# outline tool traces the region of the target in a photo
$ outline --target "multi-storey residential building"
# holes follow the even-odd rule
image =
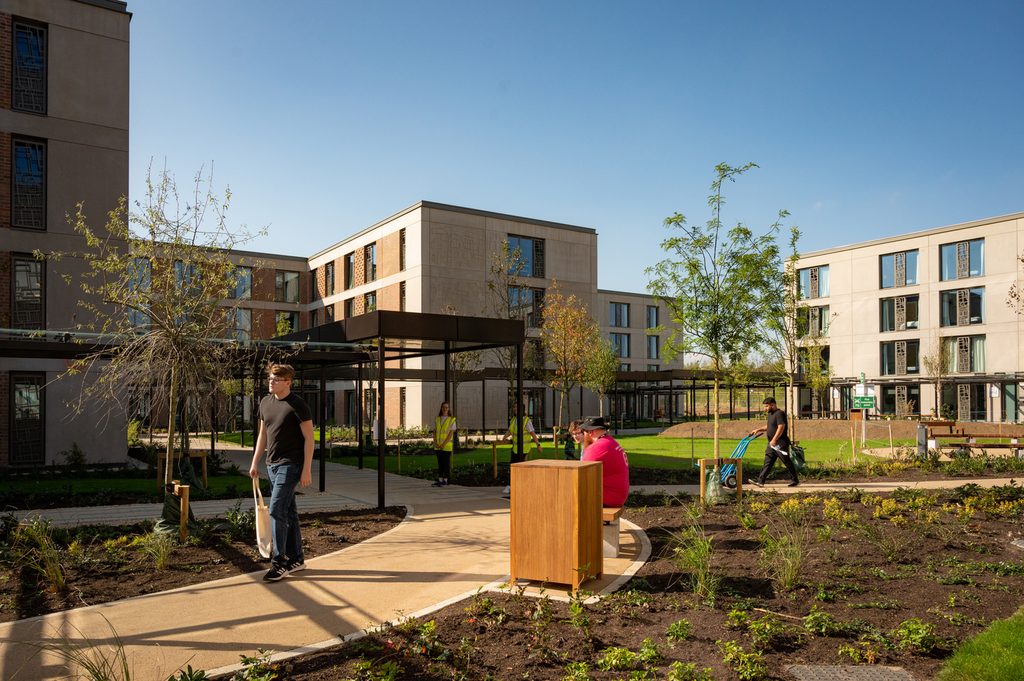
[[[799,286],[809,334],[815,334],[834,376],[827,401],[829,409],[846,411],[852,404],[851,397],[858,389],[874,396],[877,413],[935,414],[963,420],[1018,422],[1024,419],[1020,398],[1024,371],[1024,321],[1007,302],[1011,287],[1024,284],[1020,257],[1024,251],[1024,212],[805,254],[799,262]],[[816,409],[806,389],[801,396],[801,410]],[[865,388],[856,388],[863,375]]]
[[[128,128],[129,16],[125,3],[115,0],[3,0],[0,4],[0,327],[34,330],[72,328],[81,309],[61,277],[81,273],[84,264],[74,259],[45,263],[32,257],[33,251],[76,251],[82,244],[64,218],[81,201],[89,218],[101,221],[128,189]],[[56,454],[77,444],[86,452],[124,451],[124,423],[106,422],[101,404],[76,417],[64,406],[77,395],[80,385],[76,381],[52,382],[65,368],[64,360],[0,357],[0,465],[31,465],[61,461]]]
[[[309,264],[315,284],[309,313],[311,326],[348,318],[378,308],[404,311],[494,316],[505,299],[491,290],[498,278],[490,271],[505,242],[523,257],[516,290],[506,293],[516,314],[526,322],[528,335],[537,343],[544,295],[555,283],[564,294],[574,294],[589,310],[622,359],[621,370],[652,371],[681,367],[681,362],[669,363],[661,355],[662,338],[657,331],[647,331],[662,321],[666,311],[650,296],[597,289],[597,233],[593,229],[450,205],[421,201],[310,257]],[[457,409],[460,422],[467,427],[501,428],[508,424],[509,383],[501,381],[470,381],[459,388]],[[426,382],[390,383],[386,393],[388,427],[430,425],[444,396],[443,384]],[[550,426],[555,421],[555,395],[540,382],[530,381],[526,389],[527,410],[539,424]],[[353,423],[357,407],[354,384],[337,382],[329,386],[336,395],[334,415],[338,423]],[[566,406],[571,414],[597,410],[596,397],[584,391],[575,391]],[[408,360],[405,369],[440,369],[440,359]],[[481,364],[494,366],[495,358],[481,357]]]

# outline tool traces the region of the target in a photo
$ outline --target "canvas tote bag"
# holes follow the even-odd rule
[[[255,520],[257,544],[260,555],[265,558],[271,558],[272,543],[271,522],[269,508],[265,503],[258,482],[258,478],[253,478],[253,484],[255,508]]]

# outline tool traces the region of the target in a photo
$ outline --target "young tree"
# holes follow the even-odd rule
[[[537,299],[543,293],[524,284],[521,276],[525,265],[519,248],[510,248],[507,241],[503,241],[500,249],[490,256],[487,284],[488,294],[484,315],[503,319],[520,319],[527,323],[527,327],[539,326],[541,320],[538,313],[544,304],[543,298]],[[524,378],[538,378],[543,374],[544,357],[539,343],[527,342],[523,351]],[[507,378],[511,386],[516,382],[516,351],[514,347],[501,347],[491,351],[495,361]]]
[[[166,404],[168,438],[165,484],[170,482],[174,467],[175,417],[190,400],[197,404],[215,395],[217,382],[227,377],[239,355],[239,344],[226,340],[236,336],[235,310],[240,299],[231,297],[239,282],[241,259],[232,257],[232,251],[253,237],[246,230],[232,230],[227,223],[230,189],[220,196],[214,194],[211,173],[198,172],[186,197],[181,196],[172,174],[165,170],[155,175],[149,171],[145,198],[130,211],[125,198],[109,213],[107,223],[97,230],[88,224],[82,203],[68,219],[76,232],[84,238],[85,249],[77,253],[37,253],[37,257],[56,259],[66,256],[80,257],[88,267],[78,283],[82,295],[79,304],[93,321],[79,328],[95,332],[110,346],[90,353],[70,366],[64,375],[87,373],[96,378],[86,382],[73,408],[80,410],[93,399],[108,400],[124,409],[132,394],[151,393],[153,404]]]
[[[927,375],[931,376],[934,382],[934,413],[936,418],[940,419],[944,418],[941,401],[943,384],[948,372],[948,365],[942,338],[938,337],[933,341],[930,354],[922,355],[920,360]]]
[[[563,294],[555,280],[545,296],[541,337],[546,357],[554,364],[554,369],[547,376],[547,384],[559,393],[559,403],[556,428],[563,426],[563,416],[566,400],[571,390],[583,382],[588,362],[595,346],[593,339],[599,335],[599,328],[595,320],[590,316],[586,307],[574,294]]]
[[[798,403],[795,382],[798,370],[800,347],[800,339],[806,336],[808,332],[807,316],[800,314],[800,293],[797,266],[800,258],[798,244],[801,234],[797,226],[790,227],[789,252],[782,272],[781,285],[772,292],[777,298],[774,305],[782,310],[781,315],[768,317],[766,327],[772,336],[771,349],[777,360],[778,371],[784,376],[787,384],[788,403],[794,405]],[[791,409],[789,428],[789,438],[795,439],[799,409]],[[780,220],[788,216],[787,211],[780,211],[779,216]]]
[[[583,377],[582,385],[597,395],[599,402],[599,415],[603,416],[604,397],[614,388],[616,381],[616,375],[620,361],[619,357],[615,353],[609,340],[601,337],[599,333],[592,339],[592,348]]]
[[[712,215],[702,227],[688,224],[684,215],[677,213],[665,220],[666,227],[680,233],[664,240],[661,245],[669,257],[648,269],[650,291],[668,306],[671,329],[666,345],[666,356],[670,359],[684,352],[706,357],[714,384],[714,457],[720,456],[719,421],[719,399],[722,380],[732,363],[746,357],[765,340],[769,320],[782,314],[777,293],[782,269],[776,236],[787,213],[782,210],[764,234],[756,235],[741,222],[727,229],[721,220],[725,200],[721,187],[756,166],[753,162],[737,168],[724,163],[716,166],[708,202]]]

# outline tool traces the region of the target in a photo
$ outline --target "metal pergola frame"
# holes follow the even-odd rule
[[[525,323],[521,320],[379,310],[264,341],[223,341],[238,344],[238,364],[257,373],[261,365],[272,359],[290,362],[300,372],[312,367],[318,369],[320,400],[320,492],[325,490],[326,456],[326,384],[328,379],[361,381],[365,364],[376,364],[379,384],[377,417],[381,425],[385,424],[385,379],[429,381],[443,379],[447,401],[450,382],[450,355],[458,352],[483,350],[514,346],[516,350],[515,400],[521,405],[523,392],[523,351],[526,340]],[[116,339],[99,335],[57,331],[32,331],[7,330],[0,338],[0,357],[44,359],[74,359],[117,346]],[[434,356],[444,356],[444,371],[387,368],[388,362]],[[385,507],[385,467],[386,437],[379,437],[377,443],[378,465],[378,508]],[[512,462],[523,460],[523,429],[518,428]],[[362,439],[363,405],[361,395],[358,400],[357,441]]]

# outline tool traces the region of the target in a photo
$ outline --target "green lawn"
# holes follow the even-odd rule
[[[151,477],[140,478],[108,477],[68,477],[35,479],[25,478],[14,478],[0,482],[0,495],[13,493],[24,494],[65,494],[82,495],[135,493],[159,495],[154,472]],[[216,497],[227,495],[230,489],[240,490],[243,495],[251,490],[251,483],[248,475],[226,475],[209,476],[209,486],[211,494]]]
[[[1024,609],[1008,619],[995,622],[982,633],[960,646],[946,663],[937,677],[938,681],[1017,681],[1024,678]]]

